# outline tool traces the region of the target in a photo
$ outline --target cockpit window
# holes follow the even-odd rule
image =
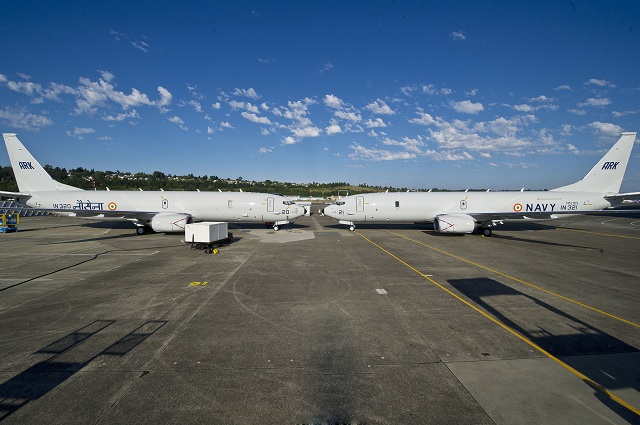
[[[336,205],[340,206],[345,204],[345,202],[343,201],[337,201],[332,205]]]
[[[286,205],[295,205],[295,202],[290,200],[288,201],[283,201],[283,204]]]

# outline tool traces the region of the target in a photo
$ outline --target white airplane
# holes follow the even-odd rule
[[[626,199],[640,199],[640,192],[618,194],[636,136],[636,132],[624,132],[620,138],[584,178],[575,183],[548,191],[464,192],[412,192],[376,193],[347,196],[324,208],[324,214],[329,216],[348,226],[353,232],[356,223],[371,222],[433,222],[435,232],[460,234],[473,233],[491,236],[491,228],[506,221],[517,220],[539,220],[554,219],[567,214],[578,214],[602,210],[620,204]]]
[[[162,232],[184,232],[184,228],[187,223],[202,221],[237,222],[256,222],[273,223],[273,229],[277,230],[291,219],[304,215],[304,208],[283,195],[243,192],[143,191],[88,191],[60,183],[51,178],[13,133],[4,133],[3,135],[20,193],[0,191],[0,195],[11,196],[32,208],[62,215],[102,220],[111,219],[129,220],[137,226],[137,233],[142,234],[149,231]]]

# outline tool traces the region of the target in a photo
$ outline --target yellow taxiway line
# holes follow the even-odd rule
[[[480,264],[456,255],[442,250],[405,236],[388,230],[386,231],[397,236],[428,248],[443,254],[467,263],[496,274],[511,280],[533,288],[562,299],[585,308],[635,327],[640,328],[640,324],[628,320],[581,302],[559,294],[517,278]]]
[[[554,361],[595,389],[606,395],[612,400],[633,412],[637,415],[640,415],[640,410],[634,407],[582,373],[562,361],[509,326],[462,298],[433,279],[433,278],[414,267],[378,244],[374,242],[356,230],[355,233],[361,237],[417,274],[472,309],[521,340],[541,353]]]

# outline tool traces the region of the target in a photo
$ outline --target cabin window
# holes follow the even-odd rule
[[[398,208],[399,208],[400,204],[400,203],[399,201],[395,201],[395,207]]]
[[[232,208],[233,207],[233,203],[232,205],[233,201],[232,200],[228,200],[228,208]]]

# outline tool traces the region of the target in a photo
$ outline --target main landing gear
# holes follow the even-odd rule
[[[289,223],[289,221],[287,220],[281,220],[283,221],[271,222],[265,222],[265,226],[268,227],[272,227],[274,231],[278,231],[279,230],[281,225],[285,225]]]
[[[339,223],[340,224],[348,225],[350,231],[354,231],[355,229],[355,225],[354,223],[350,221],[340,220]]]
[[[488,227],[480,227],[477,232],[477,234],[487,237],[491,237],[492,235],[492,230]]]
[[[150,226],[144,225],[138,225],[136,229],[136,233],[137,235],[141,235],[152,232],[152,228]]]

